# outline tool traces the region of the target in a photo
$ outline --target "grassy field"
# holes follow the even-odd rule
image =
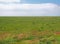
[[[0,44],[60,44],[60,17],[0,17]]]

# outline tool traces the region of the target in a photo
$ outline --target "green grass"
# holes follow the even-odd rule
[[[57,40],[58,44],[60,44],[60,36],[59,35],[56,35],[54,34],[55,32],[60,32],[60,17],[0,17],[0,44],[55,44],[55,43],[52,42],[56,42]],[[33,41],[30,43],[30,41]],[[57,43],[56,44],[57,44]]]

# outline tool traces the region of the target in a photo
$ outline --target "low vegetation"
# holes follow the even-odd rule
[[[60,44],[60,17],[0,17],[0,44]]]

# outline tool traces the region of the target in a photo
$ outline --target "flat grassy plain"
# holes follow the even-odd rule
[[[60,44],[60,17],[0,17],[0,44]]]

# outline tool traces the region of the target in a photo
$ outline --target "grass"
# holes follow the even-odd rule
[[[60,44],[60,34],[56,34],[56,32],[60,32],[60,17],[0,17],[0,44]]]

